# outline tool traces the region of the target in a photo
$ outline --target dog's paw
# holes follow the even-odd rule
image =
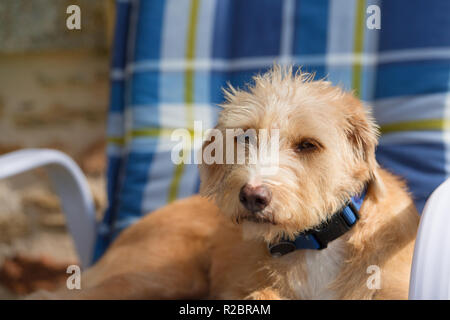
[[[264,289],[255,291],[246,297],[246,300],[283,300],[283,299],[280,295],[275,289],[270,288],[266,288]]]

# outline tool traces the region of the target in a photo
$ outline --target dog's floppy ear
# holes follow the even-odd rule
[[[347,136],[354,149],[354,152],[358,160],[363,161],[368,167],[370,175],[370,183],[374,189],[374,194],[379,198],[383,196],[385,192],[384,186],[378,172],[379,165],[378,164],[375,157],[375,150],[378,143],[379,129],[373,119],[369,108],[365,108],[358,102],[359,106],[350,113],[348,119],[349,127],[347,131]]]

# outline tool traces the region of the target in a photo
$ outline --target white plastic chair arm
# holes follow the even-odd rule
[[[435,300],[450,299],[450,234],[449,230],[450,222],[450,179],[448,179],[435,190],[427,201],[423,211],[416,240],[410,280],[409,299],[431,299]]]
[[[5,178],[40,167],[44,167],[47,171],[52,182],[61,200],[63,210],[65,214],[69,230],[73,237],[77,251],[83,267],[89,266],[92,261],[93,251],[96,234],[96,228],[95,209],[91,193],[85,177],[81,170],[73,160],[68,156],[60,151],[47,149],[25,149],[0,156],[0,179]]]

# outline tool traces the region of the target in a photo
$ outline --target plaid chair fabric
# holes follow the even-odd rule
[[[178,128],[193,128],[193,120],[202,120],[204,129],[214,125],[218,112],[217,104],[223,100],[221,89],[227,82],[240,87],[251,80],[252,74],[266,70],[274,63],[301,65],[303,70],[315,72],[317,78],[327,77],[334,83],[355,91],[364,101],[373,106],[376,119],[381,126],[382,135],[377,153],[379,162],[385,167],[407,179],[420,211],[428,195],[449,175],[450,165],[450,2],[446,0],[342,0],[338,1],[312,0],[117,0],[117,23],[112,65],[112,84],[108,131],[109,142],[108,193],[110,204],[99,230],[96,257],[100,256],[113,238],[123,229],[143,215],[176,199],[189,196],[198,190],[199,180],[196,165],[173,165],[170,155],[173,144],[170,140],[171,131]],[[371,14],[366,12],[370,4],[381,7],[381,30],[366,28],[366,21]]]

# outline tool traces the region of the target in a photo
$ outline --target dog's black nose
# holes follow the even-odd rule
[[[254,186],[248,185],[250,184],[245,184],[241,189],[239,195],[240,202],[244,205],[245,208],[252,212],[257,212],[261,211],[271,202],[272,194],[269,188],[262,185]]]

